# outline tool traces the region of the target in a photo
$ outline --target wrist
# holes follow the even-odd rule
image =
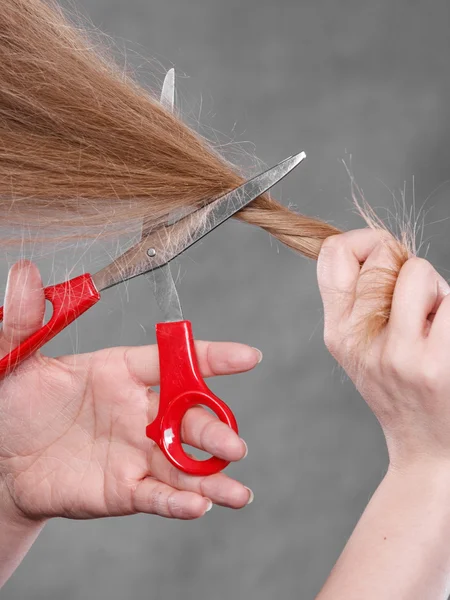
[[[422,482],[439,494],[439,497],[448,497],[450,501],[450,458],[439,458],[425,455],[417,458],[417,456],[410,460],[390,460],[386,476],[391,479],[403,479],[406,481]]]
[[[414,508],[419,513],[423,515],[423,519],[429,523],[430,531],[434,528],[436,537],[445,539],[445,546],[450,535],[450,459],[437,459],[429,457],[422,457],[411,462],[399,464],[390,464],[382,485],[395,494],[398,502],[409,508]]]
[[[42,519],[30,517],[22,511],[15,501],[8,485],[6,477],[0,477],[0,528],[2,529],[6,528],[24,531],[29,530],[41,529],[45,523],[46,519],[42,518]]]
[[[38,536],[45,523],[45,520],[33,519],[28,517],[15,503],[7,485],[5,478],[0,478],[0,589],[18,566]]]

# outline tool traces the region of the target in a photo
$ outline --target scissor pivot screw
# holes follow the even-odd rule
[[[150,257],[154,257],[156,254],[156,250],[153,248],[149,248],[147,251],[147,255]]]

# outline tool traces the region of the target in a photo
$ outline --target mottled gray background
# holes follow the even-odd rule
[[[232,405],[251,451],[246,460],[228,471],[254,489],[255,502],[238,513],[216,507],[199,522],[171,522],[148,516],[82,523],[59,520],[49,524],[1,595],[6,600],[147,599],[151,600],[308,599],[316,595],[386,468],[384,443],[376,421],[324,348],[322,337],[322,310],[315,277],[315,264],[272,242],[264,232],[231,221],[180,261],[180,292],[186,315],[193,321],[197,338],[242,341],[261,348],[266,358],[253,373],[214,381],[211,387]],[[406,184],[406,202],[412,204],[414,183],[417,209],[428,199],[426,238],[432,242],[428,256],[446,277],[450,245],[447,238],[449,138],[449,102],[450,6],[449,1],[375,0],[82,0],[80,10],[129,49],[130,63],[143,63],[138,54],[157,61],[144,66],[143,79],[150,84],[173,64],[179,73],[179,96],[185,116],[225,135],[221,139],[248,142],[243,148],[269,165],[303,148],[309,159],[275,192],[284,203],[294,202],[303,211],[348,228],[361,225],[349,203],[349,179],[341,160],[352,158],[353,170],[369,201],[382,211],[394,208],[390,190],[397,192]],[[61,336],[50,350],[60,353],[118,344],[143,344],[151,340],[158,313],[146,282],[134,281],[128,288],[105,293],[103,303],[81,319],[77,329]],[[70,256],[57,262],[61,272],[51,275],[51,261],[40,263],[49,280],[63,275]]]

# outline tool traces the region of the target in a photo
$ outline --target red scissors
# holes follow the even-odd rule
[[[140,275],[150,274],[157,302],[163,312],[164,322],[156,324],[156,334],[159,353],[160,373],[160,397],[158,413],[155,420],[145,428],[147,436],[156,442],[170,462],[184,472],[196,475],[206,475],[219,472],[230,463],[214,456],[204,460],[197,460],[187,455],[183,449],[181,437],[181,422],[187,410],[196,405],[204,405],[213,411],[219,419],[237,432],[238,428],[236,420],[230,408],[210,391],[199,372],[190,321],[183,320],[180,302],[168,263],[281,180],[306,157],[303,152],[281,162],[274,167],[249,180],[238,188],[165,226],[150,231],[144,228],[140,242],[118,257],[110,264],[93,275],[86,273],[67,281],[45,288],[45,297],[53,306],[53,315],[45,325],[0,360],[0,378],[4,377],[100,300],[100,292]],[[174,72],[172,68],[166,76],[160,100],[171,111],[174,103]],[[0,310],[0,323],[3,319],[3,306]]]

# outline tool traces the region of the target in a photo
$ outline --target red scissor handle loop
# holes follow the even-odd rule
[[[209,390],[200,373],[196,357],[191,324],[188,320],[177,322],[157,324],[156,331],[159,353],[160,375],[160,400],[158,413],[155,419],[146,429],[147,436],[156,442],[170,462],[179,469],[192,475],[210,475],[223,470],[230,462],[213,456],[206,460],[197,460],[187,455],[182,445],[181,434],[181,423],[186,412],[191,408],[198,405],[204,405],[213,411],[221,421],[238,433],[238,428],[236,420],[230,408]]]
[[[89,274],[84,274],[71,280],[45,288],[45,297],[53,306],[53,313],[49,321],[27,339],[0,360],[0,379],[4,377],[26,359],[43,346],[99,300],[100,296]],[[0,322],[3,321],[3,307],[0,307]]]

